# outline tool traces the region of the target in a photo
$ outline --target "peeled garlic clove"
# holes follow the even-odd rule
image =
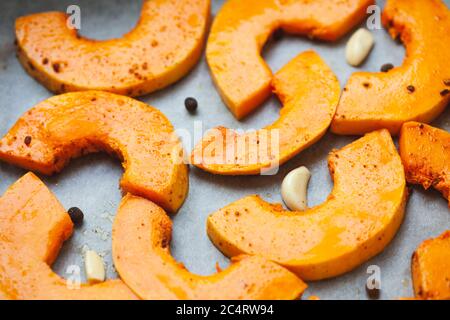
[[[366,59],[370,52],[374,44],[374,39],[372,33],[366,29],[361,28],[355,32],[351,37],[348,42],[346,48],[346,58],[348,63],[353,66],[358,66]]]
[[[105,268],[103,260],[96,252],[92,250],[88,250],[85,254],[85,270],[88,282],[91,283],[97,283],[105,281]]]
[[[310,171],[305,167],[300,167],[290,172],[284,179],[282,183],[281,190],[283,200],[288,208],[293,211],[302,211],[307,209],[307,189],[308,185],[311,175]]]

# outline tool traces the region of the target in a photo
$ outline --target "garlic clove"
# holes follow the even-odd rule
[[[281,190],[283,200],[288,208],[293,211],[303,211],[307,209],[307,189],[308,185],[311,175],[310,171],[305,167],[300,167],[290,172],[284,179],[282,183]]]
[[[97,283],[105,281],[105,268],[103,260],[96,252],[92,250],[88,250],[85,254],[85,270],[87,279],[89,283]]]
[[[346,59],[348,63],[353,66],[358,66],[366,59],[374,45],[374,39],[372,33],[366,29],[360,28],[353,34],[347,43],[346,50]]]

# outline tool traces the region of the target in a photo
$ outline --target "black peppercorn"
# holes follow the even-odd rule
[[[407,88],[407,90],[411,93],[415,92],[415,87],[413,85],[409,85]]]
[[[390,63],[388,63],[383,65],[382,64],[381,71],[382,72],[387,72],[395,67],[394,66],[394,65]]]
[[[191,113],[193,113],[197,110],[198,104],[197,100],[191,97],[189,97],[185,99],[185,106],[187,110]]]
[[[29,146],[31,144],[32,138],[31,136],[26,136],[24,140],[25,145]]]
[[[82,223],[84,218],[84,215],[82,211],[77,207],[73,207],[68,210],[68,213],[72,221],[75,225],[78,225]]]
[[[376,288],[368,288],[367,284],[366,287],[366,292],[369,299],[379,299],[380,297],[380,289]]]

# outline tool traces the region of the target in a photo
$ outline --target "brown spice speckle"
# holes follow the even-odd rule
[[[58,63],[54,63],[52,64],[53,70],[57,73],[61,72],[60,71],[60,64]]]
[[[408,92],[410,93],[414,93],[416,89],[415,88],[413,85],[409,85],[407,88]]]
[[[25,145],[29,146],[31,144],[32,138],[31,136],[26,136],[24,140]]]

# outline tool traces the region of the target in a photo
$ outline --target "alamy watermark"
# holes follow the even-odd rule
[[[67,279],[66,280],[66,285],[69,290],[77,290],[81,288],[81,268],[77,265],[69,265],[66,270]]]
[[[371,5],[367,7],[366,12],[369,16],[367,20],[366,25],[369,30],[377,30],[382,29],[381,14],[382,10],[380,6],[376,5]],[[68,16],[67,21],[67,26],[71,29],[81,30],[81,9],[79,5],[72,4],[67,7],[66,12]]]
[[[372,290],[381,290],[381,269],[379,266],[375,265],[370,265],[367,269],[367,274],[371,274],[370,275],[367,279],[366,284],[367,289]]]
[[[378,30],[382,29],[381,13],[382,9],[377,5],[370,5],[367,9],[367,14],[370,15],[366,21],[366,25],[369,30]]]
[[[68,16],[66,23],[69,29],[73,29],[80,30],[81,28],[81,8],[77,5],[71,5],[67,7],[66,12]]]

